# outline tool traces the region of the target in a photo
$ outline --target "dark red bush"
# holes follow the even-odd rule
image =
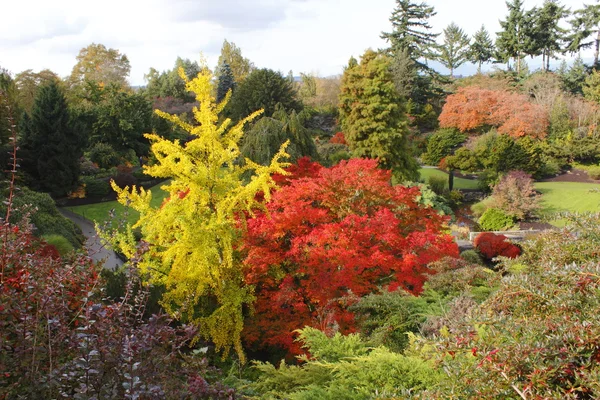
[[[507,237],[503,235],[499,235],[489,232],[485,232],[480,234],[475,238],[474,243],[476,247],[484,257],[491,259],[498,256],[502,256],[510,258],[515,258],[521,254],[520,248],[512,243],[508,242]]]

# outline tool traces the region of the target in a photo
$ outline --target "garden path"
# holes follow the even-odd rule
[[[114,251],[104,246],[101,241],[96,232],[94,224],[88,220],[66,209],[59,208],[61,214],[75,223],[81,229],[83,234],[86,238],[85,246],[88,251],[89,256],[96,262],[103,262],[105,268],[114,270],[121,266],[123,263],[121,259],[119,259]]]

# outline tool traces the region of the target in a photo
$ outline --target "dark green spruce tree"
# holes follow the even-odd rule
[[[217,95],[217,102],[221,102],[227,94],[229,90],[234,91],[236,84],[234,76],[230,67],[228,63],[224,63],[219,67],[220,73],[218,78]]]
[[[31,114],[24,117],[21,126],[22,142],[20,146],[23,150],[22,155],[22,166],[31,176],[34,186],[55,196],[63,196],[76,187],[79,175],[79,159],[82,154],[82,142],[74,130],[72,121],[65,97],[56,82],[52,82],[40,89],[35,99],[32,109]]]
[[[391,169],[397,181],[416,180],[418,176],[417,164],[411,153],[408,138],[409,131],[405,108],[405,101],[396,91],[390,69],[390,60],[388,56],[367,50],[361,59],[360,64],[356,65],[353,61],[346,67],[342,79],[339,110],[342,127],[347,141],[354,156],[359,157],[378,159],[381,167],[387,169]]]
[[[484,25],[473,35],[473,41],[470,46],[468,57],[470,62],[478,65],[478,73],[481,73],[481,68],[483,63],[486,63],[493,59],[495,51],[495,47]]]

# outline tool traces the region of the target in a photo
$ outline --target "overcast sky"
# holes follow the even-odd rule
[[[201,51],[211,67],[215,65],[224,39],[232,41],[242,49],[242,54],[259,66],[287,72],[310,72],[325,76],[339,74],[351,55],[358,57],[369,47],[376,49],[387,45],[380,37],[381,31],[391,31],[389,17],[396,4],[395,0],[108,0],[99,1],[78,0],[7,0],[3,2],[0,26],[0,65],[15,74],[26,69],[38,71],[47,67],[62,76],[69,75],[80,49],[94,42],[117,49],[128,56],[131,64],[130,84],[144,85],[144,74],[152,67],[160,70],[171,69],[177,56],[198,60]],[[483,23],[494,37],[499,28],[499,19],[504,19],[507,13],[504,0],[428,0],[428,4],[434,6],[437,14],[431,21],[434,31],[439,32],[452,21],[472,35]],[[563,0],[562,4],[573,10],[583,7],[580,0]],[[474,66],[466,65],[457,70],[455,74],[471,74]],[[543,4],[543,0],[525,0],[525,9]],[[527,60],[531,69],[539,68],[539,62]],[[591,58],[591,50],[582,54],[585,60]],[[555,60],[552,67],[559,66]]]

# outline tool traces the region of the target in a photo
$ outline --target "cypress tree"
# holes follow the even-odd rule
[[[340,97],[340,114],[346,139],[354,155],[358,157],[374,158],[378,159],[381,167],[392,170],[396,180],[416,180],[418,176],[417,164],[410,152],[408,141],[408,126],[403,99],[396,91],[390,70],[390,57],[377,53],[372,50],[367,50],[361,60],[360,64],[352,66],[352,61],[344,72]]]

